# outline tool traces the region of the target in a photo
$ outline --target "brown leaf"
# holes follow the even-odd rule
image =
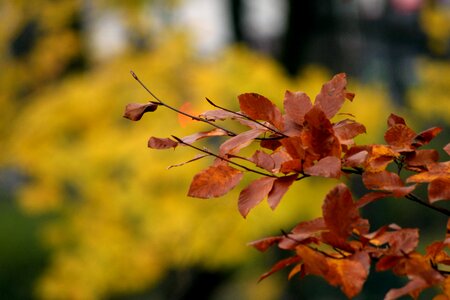
[[[124,117],[133,121],[137,121],[141,119],[144,113],[148,112],[152,112],[156,110],[158,106],[157,104],[151,102],[143,104],[139,103],[131,103],[126,105],[125,110],[123,117]]]
[[[292,172],[300,173],[302,170],[303,164],[302,166],[302,161],[299,159],[294,159],[283,162],[281,165],[281,169],[280,167],[279,172],[286,174],[288,174]]]
[[[274,126],[278,129],[283,130],[283,120],[282,115],[278,107],[273,104],[270,100],[261,95],[254,93],[246,93],[238,96],[241,111],[246,115],[253,119],[258,120],[263,120],[268,122]]]
[[[221,129],[217,128],[214,129],[209,131],[203,132],[199,132],[182,138],[182,141],[187,144],[191,144],[197,141],[197,140],[209,137],[216,136],[226,136],[228,135],[227,132]]]
[[[380,199],[390,196],[390,193],[382,192],[371,192],[364,195],[364,196],[360,198],[358,202],[356,202],[356,205],[358,209],[363,207],[368,204]]]
[[[362,167],[364,166],[369,154],[370,148],[371,147],[365,146],[354,146],[348,150],[345,154],[343,158],[343,166],[350,167]]]
[[[341,144],[348,145],[353,145],[354,143],[353,138],[360,134],[365,133],[366,133],[366,129],[365,126],[355,121],[349,119],[345,119],[333,125],[334,132],[336,136],[339,140]]]
[[[323,217],[328,229],[334,233],[341,237],[346,238],[350,235],[355,225],[360,219],[359,212],[356,208],[349,190],[345,184],[339,184],[327,194],[327,195],[322,206]]]
[[[314,165],[305,169],[304,172],[309,175],[314,176],[318,176],[330,178],[340,178],[341,174],[341,161],[339,158],[332,156],[328,156],[320,160]]]
[[[296,136],[294,137],[290,137],[281,139],[280,141],[283,146],[286,150],[287,153],[294,159],[303,159],[305,156],[305,151],[303,147],[301,138]]]
[[[328,82],[323,85],[321,91],[316,97],[314,105],[320,107],[325,114],[328,119],[332,118],[341,108],[347,96],[346,89],[347,82],[346,79],[346,74],[342,73],[336,75]]]
[[[403,182],[400,177],[396,174],[391,172],[385,171],[380,171],[378,172],[364,172],[362,177],[364,185],[369,189],[376,190],[380,190],[385,191],[392,192],[394,197],[402,197],[410,193],[415,189],[415,185],[409,186],[405,186]]]
[[[195,175],[189,189],[188,196],[199,198],[204,198],[219,197],[225,194],[235,187],[239,182],[242,178],[243,172],[227,165],[219,164],[220,165],[210,167],[206,169]]]
[[[284,98],[284,108],[286,115],[287,120],[289,120],[299,125],[303,124],[305,114],[312,108],[312,104],[310,98],[305,93],[301,92],[294,92],[286,91]]]
[[[406,153],[405,156],[406,168],[410,170],[419,172],[428,170],[428,166],[436,163],[439,159],[439,154],[436,150],[432,149],[427,149],[425,150],[414,150],[416,151]]]
[[[271,270],[261,275],[258,281],[259,282],[276,272],[286,267],[295,263],[299,262],[301,259],[299,256],[295,255],[296,256],[289,257],[281,260],[276,263],[271,269]]]
[[[239,211],[244,218],[248,215],[249,211],[262,201],[269,193],[271,191],[274,182],[276,178],[272,177],[263,177],[258,179],[257,179],[252,182],[245,188],[240,192],[238,203],[238,207]]]
[[[437,163],[430,166],[429,167],[429,171],[420,173],[414,175],[409,177],[406,181],[407,182],[430,182],[436,179],[441,178],[446,178],[450,177],[450,161],[446,161],[446,162]]]
[[[393,147],[394,150],[401,151],[413,151],[412,143],[416,135],[414,131],[405,125],[401,124],[395,124],[389,128],[386,132],[384,136],[385,140],[389,145]]]
[[[261,239],[262,240],[253,241],[247,244],[249,246],[251,246],[262,252],[266,251],[269,248],[283,239],[285,237],[277,236],[275,237],[269,237]]]
[[[392,113],[391,113],[387,121],[388,127],[391,127],[397,124],[399,124],[406,125],[406,124],[405,120],[401,117]]]
[[[148,142],[148,147],[154,149],[161,149],[176,148],[178,144],[177,142],[172,140],[168,138],[163,138],[151,137]]]
[[[449,177],[437,178],[430,182],[429,186],[428,187],[428,194],[430,203],[434,203],[435,201],[442,200],[450,200],[450,175]]]
[[[252,129],[247,131],[246,131],[235,136],[229,139],[222,144],[219,149],[219,154],[220,156],[224,156],[230,154],[236,154],[242,149],[246,147],[251,144],[251,142],[263,132],[266,130],[258,129]]]
[[[278,205],[280,201],[284,195],[288,190],[297,177],[297,174],[289,176],[283,177],[278,178],[274,181],[272,189],[269,193],[268,198],[268,202],[271,209],[274,210]]]
[[[199,117],[201,117],[207,120],[211,121],[222,120],[231,119],[235,119],[239,117],[237,114],[220,109],[216,110],[211,110],[200,114]]]
[[[391,255],[403,256],[406,252],[406,254],[410,253],[415,250],[418,244],[419,240],[419,234],[418,229],[414,228],[406,228],[393,231],[386,231],[370,240],[373,244],[380,245],[389,244],[389,248],[386,252]]]
[[[275,151],[273,150],[275,150],[281,146],[281,142],[278,140],[263,140],[260,142],[260,146],[267,149]]]
[[[341,147],[340,143],[338,139],[334,134],[332,125],[330,121],[320,107],[314,106],[305,116],[305,120],[308,126],[308,130],[305,131],[302,140],[304,147],[308,147],[321,158],[328,156],[333,156],[340,157],[341,153]]]
[[[257,150],[249,160],[256,164],[255,165],[272,173],[275,167],[275,163],[271,155],[266,153],[266,152],[259,150]]]
[[[369,155],[366,162],[366,171],[373,172],[381,171],[385,169],[388,164],[392,162],[394,158],[398,157],[400,154],[394,151],[390,146],[382,145],[372,145],[369,152]]]
[[[430,128],[420,133],[416,136],[415,136],[413,145],[416,147],[420,147],[427,144],[436,136],[442,131],[442,128],[438,127],[432,127],[434,128]]]

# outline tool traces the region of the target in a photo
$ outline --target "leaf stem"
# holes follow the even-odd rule
[[[247,171],[261,175],[268,177],[279,178],[279,177],[275,175],[262,172],[252,169],[221,156],[214,153],[208,150],[200,148],[191,144],[185,142],[181,139],[173,135],[172,136],[175,140],[181,144],[185,145],[199,151],[210,155],[222,160],[239,167]]]
[[[448,217],[450,217],[450,211],[444,208],[435,206],[429,203],[424,201],[420,198],[412,193],[411,193],[407,195],[406,194],[405,198],[412,201],[420,204],[426,207],[436,211],[447,216]]]
[[[273,132],[274,133],[287,138],[288,136],[270,126],[265,125],[265,124],[258,121],[248,116],[241,113],[230,110],[224,107],[222,107],[214,103],[213,101],[206,97],[207,102],[212,105],[212,106],[228,112],[236,115],[246,119],[255,123]]]
[[[131,75],[156,101],[155,105],[156,104],[161,105],[173,111],[190,118],[197,121],[206,123],[212,126],[225,131],[228,135],[229,136],[236,136],[237,134],[212,122],[206,119],[198,117],[182,111],[165,103],[159,98],[149,89],[146,86],[138,77],[133,71],[130,71]]]

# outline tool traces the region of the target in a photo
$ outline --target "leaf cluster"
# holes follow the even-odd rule
[[[311,274],[323,277],[329,284],[340,287],[346,296],[351,298],[359,294],[368,276],[372,260],[377,271],[391,270],[396,275],[409,277],[409,281],[403,288],[389,290],[385,299],[395,299],[408,294],[416,297],[426,288],[438,285],[442,286],[446,297],[450,296],[445,287],[448,283],[445,268],[450,262],[449,258],[445,251],[450,241],[448,237],[443,240],[429,245],[424,256],[416,251],[419,240],[418,228],[401,228],[395,224],[390,224],[372,231],[368,220],[361,217],[360,209],[372,202],[386,197],[405,198],[450,217],[450,211],[435,205],[436,200],[450,200],[450,161],[439,162],[439,152],[434,149],[420,149],[441,132],[441,128],[434,127],[418,133],[411,129],[402,117],[392,114],[388,117],[384,144],[355,145],[354,138],[366,131],[365,126],[355,121],[353,115],[338,114],[345,101],[353,101],[355,95],[347,91],[346,75],[342,73],[336,75],[321,88],[313,103],[306,93],[286,91],[283,102],[284,113],[269,99],[256,93],[246,93],[238,96],[240,111],[232,111],[206,99],[215,109],[194,116],[170,106],[154,95],[132,71],[133,77],[148,91],[155,101],[143,104],[128,104],[123,117],[138,121],[144,113],[156,111],[160,105],[213,127],[210,131],[199,132],[182,138],[175,136],[167,138],[150,137],[148,147],[155,149],[167,149],[182,146],[192,147],[203,154],[185,163],[206,157],[214,157],[212,165],[194,176],[187,195],[199,198],[222,197],[239,184],[246,172],[260,175],[241,190],[238,201],[238,211],[245,219],[253,208],[266,199],[271,208],[275,209],[294,182],[314,176],[327,178],[344,179],[351,175],[361,176],[365,187],[370,191],[359,199],[353,199],[350,190],[344,183],[340,183],[327,194],[322,207],[322,217],[299,224],[290,231],[278,236],[266,238],[249,244],[262,252],[275,244],[281,249],[294,253],[289,258],[281,260],[268,272],[262,275],[261,280],[287,266],[293,265],[289,278],[297,275],[301,277]],[[216,151],[195,145],[198,140],[218,136],[225,138]],[[226,120],[232,120],[244,126],[247,130],[235,132],[224,127],[220,122]],[[420,199],[412,192],[422,183],[428,184],[428,201]],[[242,150],[256,143],[257,148],[250,157],[243,155]],[[408,175],[401,177],[403,169],[409,171]],[[444,149],[450,155],[450,143]],[[333,121],[339,116],[344,116],[340,121]]]

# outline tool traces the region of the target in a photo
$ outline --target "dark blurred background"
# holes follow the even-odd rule
[[[132,68],[154,92],[175,106],[187,108],[196,113],[210,109],[203,99],[207,96],[235,110],[237,94],[248,91],[262,93],[280,105],[285,89],[307,91],[312,98],[333,74],[345,71],[349,76],[349,89],[357,94],[355,101],[344,108],[368,127],[368,133],[359,143],[381,143],[390,111],[402,115],[417,133],[431,126],[443,126],[444,130],[429,147],[440,148],[449,142],[450,106],[450,0],[141,0],[126,1],[104,0],[8,0],[0,2],[0,14],[3,24],[0,28],[0,286],[0,299],[345,299],[341,292],[317,278],[288,281],[284,271],[256,285],[257,277],[284,255],[274,250],[263,255],[247,247],[246,242],[289,229],[298,222],[319,216],[322,198],[335,182],[311,180],[292,189],[274,213],[264,204],[254,210],[247,220],[242,220],[236,209],[237,192],[222,198],[205,201],[185,197],[191,177],[208,163],[202,162],[168,171],[165,167],[187,160],[196,154],[188,151],[158,152],[148,150],[145,145],[149,136],[186,135],[201,128],[184,122],[168,112],[158,112],[158,117],[146,117],[137,125],[121,118],[126,103],[149,101],[147,95],[129,76]],[[446,219],[413,203],[396,199],[386,199],[371,205],[362,212],[371,222],[372,229],[394,222],[403,227],[420,227],[422,245],[444,236]],[[405,282],[386,273],[373,273],[358,299],[381,299],[389,288],[402,286]],[[350,179],[356,197],[365,191],[357,179]],[[430,299],[435,291],[431,291],[420,299]],[[441,159],[449,159],[442,150]],[[419,192],[426,197],[425,187]]]

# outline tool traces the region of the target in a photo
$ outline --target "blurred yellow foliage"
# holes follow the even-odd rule
[[[420,23],[424,31],[427,35],[428,41],[428,45],[431,50],[438,54],[444,54],[449,50],[450,42],[450,5],[443,3],[441,4],[437,1],[429,0],[424,6],[421,10],[421,14]]]
[[[19,190],[19,200],[25,210],[31,213],[56,212],[58,216],[44,231],[43,236],[52,251],[51,264],[38,283],[37,292],[41,299],[98,299],[110,295],[143,289],[155,284],[171,268],[198,265],[208,268],[253,266],[250,276],[256,279],[261,269],[248,257],[258,255],[244,244],[283,228],[287,229],[297,222],[317,215],[324,196],[335,180],[312,180],[298,183],[288,193],[274,213],[266,204],[253,209],[247,220],[243,220],[237,210],[237,190],[224,198],[204,201],[185,197],[190,179],[210,162],[206,160],[166,171],[167,166],[185,161],[197,154],[190,148],[161,151],[148,150],[145,143],[149,136],[166,137],[172,134],[183,136],[205,128],[204,124],[181,127],[172,112],[159,108],[157,112],[148,114],[137,124],[121,118],[125,104],[151,100],[127,72],[132,68],[149,88],[167,102],[178,107],[189,100],[196,112],[212,109],[203,99],[207,97],[226,107],[237,109],[237,95],[244,92],[259,92],[281,106],[285,89],[307,91],[313,100],[323,83],[331,78],[331,74],[317,67],[311,67],[296,79],[289,79],[277,64],[267,58],[240,47],[230,48],[213,59],[200,59],[193,54],[185,38],[177,37],[167,41],[147,54],[133,54],[98,67],[92,72],[71,77],[51,89],[44,90],[31,97],[10,124],[1,151],[0,164],[18,166],[32,179]],[[358,121],[367,125],[370,137],[381,136],[389,109],[386,94],[378,88],[358,85],[350,78],[351,88],[358,96],[343,110],[356,115]],[[272,292],[266,292],[266,299],[273,298],[276,288],[269,281],[256,289],[251,283],[246,286],[249,294],[264,299],[257,291],[269,286]],[[9,100],[0,98],[6,105]]]

